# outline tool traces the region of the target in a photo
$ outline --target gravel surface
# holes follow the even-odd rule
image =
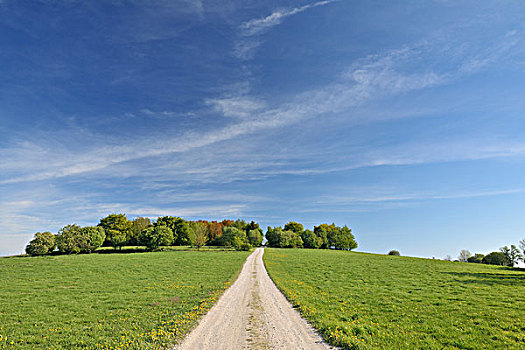
[[[215,350],[224,349],[232,350],[241,349],[335,349],[325,343],[312,327],[307,323],[291,305],[277,288],[269,277],[263,263],[264,248],[257,248],[247,259],[237,280],[223,295],[216,304],[201,320],[199,324],[183,341],[176,349],[183,350],[211,349]]]

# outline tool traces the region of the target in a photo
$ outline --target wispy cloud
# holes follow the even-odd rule
[[[102,145],[80,150],[71,150],[68,144],[23,141],[0,151],[6,161],[0,164],[3,174],[0,183],[5,185],[19,182],[51,179],[102,171],[110,167],[137,160],[176,154],[181,162],[174,162],[173,166],[189,174],[193,167],[185,161],[184,153],[191,159],[192,152],[205,147],[220,144],[248,135],[282,127],[306,120],[329,118],[334,115],[341,115],[347,126],[357,121],[355,114],[347,112],[381,99],[448,84],[464,77],[467,73],[463,67],[473,60],[491,62],[507,54],[518,44],[513,35],[501,37],[497,44],[481,48],[473,55],[463,55],[461,59],[455,58],[457,64],[447,69],[434,70],[431,64],[428,69],[408,72],[403,68],[407,62],[416,61],[435,55],[444,44],[439,41],[414,45],[363,58],[353,63],[332,83],[297,95],[284,104],[272,105],[257,96],[246,94],[208,99],[204,102],[214,112],[226,117],[225,126],[207,131],[193,130],[171,135],[169,130],[160,131],[151,137],[115,140],[114,145],[84,131],[78,141],[84,140],[86,145],[93,144],[87,140],[99,139]],[[381,149],[370,151],[359,159],[335,168],[346,169],[367,166],[414,163],[452,159],[469,159],[506,156],[523,153],[523,144],[502,143],[481,145],[477,143],[461,156],[452,151],[451,145],[438,147],[434,145],[428,148],[418,147],[416,154],[400,150],[391,149],[385,154]],[[322,171],[314,168],[292,169],[279,168],[273,172],[304,173]],[[271,169],[256,166],[244,171],[263,174],[273,173]],[[367,123],[385,119],[384,115],[368,115]],[[476,69],[472,65],[467,74],[472,74],[486,66],[478,64]],[[141,113],[148,115],[160,114],[149,109],[143,109]],[[443,54],[450,55],[451,48],[447,48]],[[159,112],[163,115],[170,116],[172,112]],[[211,165],[202,169],[215,167]],[[443,153],[438,151],[444,147]]]
[[[269,15],[265,17],[261,18],[252,19],[241,24],[240,28],[244,36],[251,36],[260,34],[268,29],[277,25],[281,24],[283,20],[289,17],[305,11],[311,8],[313,8],[326,5],[338,1],[336,0],[330,0],[326,1],[320,1],[313,3],[290,9],[282,9],[275,11]]]
[[[253,58],[255,50],[262,44],[262,40],[254,37],[261,35],[272,28],[280,24],[287,18],[305,11],[309,9],[330,4],[340,0],[325,0],[293,8],[285,8],[277,10],[265,17],[261,18],[255,18],[242,23],[239,27],[240,33],[240,38],[234,43],[233,55],[242,60],[248,60]]]

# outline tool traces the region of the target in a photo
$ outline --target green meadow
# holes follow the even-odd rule
[[[313,326],[318,329],[327,342],[348,349],[525,349],[525,271],[516,269],[485,265],[339,251],[296,249],[270,249],[264,253],[264,261],[270,276],[289,300]]]
[[[0,258],[0,349],[163,349],[171,345],[191,328],[199,317],[209,309],[215,301],[237,276],[249,252],[208,250],[204,251],[176,251],[145,253],[119,254],[60,255],[56,256]]]

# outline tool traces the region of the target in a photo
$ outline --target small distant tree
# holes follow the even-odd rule
[[[107,229],[105,230],[106,236],[106,241],[110,241],[109,242],[114,248],[115,249],[121,249],[123,245],[127,244],[127,232],[123,232],[118,230],[111,229]]]
[[[59,251],[68,254],[75,254],[81,252],[80,231],[81,227],[77,225],[73,224],[71,225],[67,225],[60,229],[55,239],[56,244]]]
[[[494,265],[507,266],[509,263],[504,253],[500,252],[491,252],[483,258],[482,263],[487,264]]]
[[[459,254],[458,259],[461,262],[467,262],[469,257],[473,256],[472,255],[470,252],[470,251],[464,249],[462,250],[461,250]]]
[[[129,239],[132,235],[132,222],[128,220],[124,214],[111,214],[106,217],[101,219],[98,225],[104,229],[106,234],[105,245],[111,245],[116,248],[128,244]]]
[[[223,227],[223,234],[218,241],[218,245],[230,247],[234,246],[234,243],[238,244],[247,243],[247,237],[245,231],[241,230],[234,226]],[[235,239],[238,238],[238,240]]]
[[[260,246],[263,240],[263,236],[260,228],[256,228],[258,229],[253,229],[249,231],[247,236],[248,240],[248,241],[252,246],[256,247]]]
[[[166,245],[170,245],[173,241],[173,232],[168,227],[164,226],[157,226],[153,227],[149,227],[142,231],[139,237],[139,243],[147,247],[148,250],[152,250],[156,249],[160,246]]]
[[[138,238],[141,232],[145,229],[151,226],[151,222],[149,218],[142,217],[138,217],[131,221],[131,228],[130,232],[131,232],[130,236],[128,240],[130,245],[137,245],[138,243]]]
[[[520,241],[521,257],[521,261],[522,259],[524,263],[525,261],[525,238]]]
[[[443,259],[446,261],[452,261],[452,257],[449,255],[445,255],[447,256]]]
[[[79,251],[83,253],[91,253],[103,244],[105,239],[105,232],[102,227],[94,226],[88,226],[82,228],[78,231],[79,237],[77,241],[79,245]]]
[[[303,225],[299,223],[291,221],[284,225],[284,231],[292,231],[296,233],[301,233],[304,229]]]
[[[243,240],[239,237],[237,236],[233,238],[232,246],[235,250],[240,251],[247,251],[251,249],[253,247],[245,240]]]
[[[467,260],[467,262],[472,263],[482,263],[485,256],[483,254],[477,253],[473,256],[470,256]]]
[[[390,250],[388,253],[388,255],[396,256],[400,256],[400,252],[396,250]]]
[[[268,226],[266,234],[267,244],[270,247],[280,247],[280,243],[282,232],[282,228],[280,227],[270,228],[272,227]]]
[[[521,260],[521,256],[520,252],[516,247],[515,245],[511,245],[510,248],[507,246],[500,248],[500,253],[501,251],[504,255],[507,261],[507,266],[513,267],[516,264]]]
[[[320,248],[320,247],[322,243],[322,239],[316,235],[313,231],[312,231],[308,229],[301,232],[301,237],[303,241],[303,244],[304,248],[312,248],[316,249]]]
[[[198,222],[192,227],[193,231],[191,237],[191,241],[192,245],[197,247],[197,249],[199,249],[203,246],[205,245],[208,240],[208,232],[206,224],[205,224],[201,222]]]
[[[52,253],[56,247],[55,241],[55,237],[52,233],[48,232],[38,232],[34,235],[34,239],[29,242],[25,249],[27,254],[32,255],[43,255]]]

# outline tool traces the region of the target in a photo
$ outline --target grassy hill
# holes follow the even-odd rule
[[[249,252],[220,251],[192,252],[188,251],[123,254],[101,254],[61,256],[0,258],[0,349],[159,349],[171,344],[191,327],[199,316],[210,308],[215,300],[238,274]]]
[[[434,260],[339,251],[295,249],[266,249],[264,260],[270,276],[291,302],[322,334],[329,343],[349,349],[525,349],[525,271],[509,268]]]

